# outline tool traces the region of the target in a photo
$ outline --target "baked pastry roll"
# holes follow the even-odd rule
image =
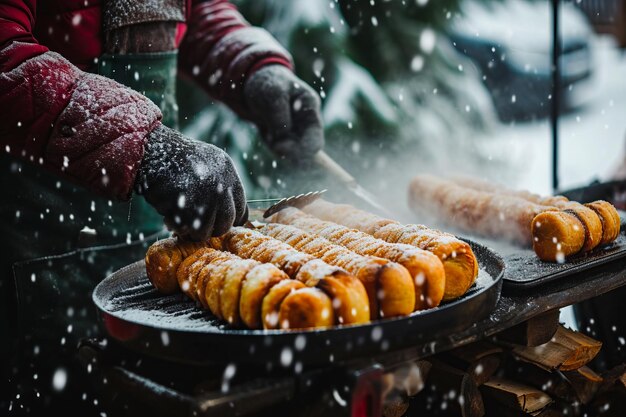
[[[402,316],[410,314],[414,310],[415,302],[415,294],[412,279],[408,271],[403,266],[382,258],[360,255],[342,246],[334,244],[326,239],[291,226],[269,222],[258,230],[262,233],[282,241],[292,246],[298,250],[312,255],[330,264],[344,269],[358,278],[363,284],[368,295],[370,310],[370,318]]]
[[[332,242],[343,246],[361,255],[369,255],[384,258],[398,263],[406,268],[412,276],[414,284],[416,301],[415,310],[420,310],[435,307],[440,303],[443,297],[445,285],[445,273],[443,265],[439,258],[432,253],[410,245],[391,243],[378,239],[366,233],[337,224],[319,219],[293,207],[287,207],[268,219],[270,221],[291,225],[308,232],[324,237]]]
[[[593,210],[598,216],[602,224],[602,238],[600,244],[603,245],[613,242],[619,236],[621,225],[621,219],[617,210],[610,202],[599,200],[590,203],[586,203],[585,206]]]
[[[177,292],[179,288],[176,278],[176,271],[181,262],[191,254],[205,245],[201,243],[187,242],[180,241],[175,238],[170,238],[157,241],[149,247],[145,258],[147,274],[153,285],[159,292],[166,294],[171,294]]]
[[[469,244],[455,237],[454,235],[416,224],[405,225],[393,220],[383,218],[376,215],[345,204],[334,204],[320,199],[303,208],[304,211],[318,218],[340,224],[367,233],[378,239],[391,243],[407,244],[432,253],[438,257],[443,264],[445,275],[445,286],[442,301],[448,301],[464,295],[474,282],[478,274],[478,262]]]
[[[216,316],[235,326],[241,325],[253,329],[287,329],[325,327],[332,326],[335,321],[331,299],[322,291],[316,288],[309,288],[299,281],[293,280],[273,265],[249,259],[243,259],[233,254],[197,244],[192,245],[170,238],[155,243],[148,250],[146,256],[146,269],[148,277],[157,290],[170,294],[175,285],[186,295],[208,309]]]
[[[585,244],[588,233],[585,225],[573,210],[562,211],[558,207],[538,204],[516,195],[500,194],[469,188],[447,180],[429,175],[418,175],[410,182],[409,197],[411,207],[418,213],[432,216],[449,225],[468,232],[494,238],[507,240],[523,246],[532,247],[540,259],[550,261],[563,261],[568,257],[581,251]]]
[[[288,244],[254,230],[242,227],[234,227],[222,236],[210,240],[211,246],[217,249],[224,250],[245,258],[272,264],[283,271],[291,278],[299,281],[310,287],[318,288],[331,298],[337,324],[355,324],[369,322],[370,314],[368,297],[364,286],[358,279],[340,267],[329,264],[309,254],[299,251]]]
[[[588,205],[584,205],[574,201],[569,200],[563,196],[543,196],[523,190],[513,190],[502,185],[493,183],[478,179],[466,177],[454,177],[454,181],[458,184],[480,191],[494,193],[500,195],[507,195],[516,196],[539,205],[552,206],[575,215],[584,226],[585,240],[581,251],[586,252],[591,250],[603,243],[607,243],[614,232],[615,226],[619,230],[620,222],[617,214],[617,224],[614,224],[613,213],[605,212],[605,210],[609,210],[613,206],[606,202],[600,201],[594,206],[601,209],[597,212]],[[613,208],[614,214],[618,212]],[[603,229],[607,229],[605,234]]]

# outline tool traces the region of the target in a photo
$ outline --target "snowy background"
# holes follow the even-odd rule
[[[237,2],[247,19],[270,30],[293,54],[298,75],[318,90],[322,98],[328,152],[371,189],[403,203],[406,180],[419,171],[472,173],[540,193],[551,193],[552,154],[550,123],[546,111],[550,105],[550,87],[532,79],[532,73],[546,73],[541,82],[549,82],[551,35],[550,4],[546,1],[504,0],[498,3],[473,0],[419,1],[403,7],[404,2],[371,2],[367,7],[361,6],[356,20],[335,1],[297,0],[287,2],[268,0],[262,2],[241,0]],[[596,34],[586,16],[570,2],[563,3],[561,32],[564,42],[579,38],[587,42],[592,76],[568,87],[567,97],[574,105],[560,116],[559,188],[565,189],[608,178],[622,157],[625,146],[626,118],[621,116],[625,105],[624,54],[612,37]],[[265,151],[253,126],[239,120],[222,106],[206,104],[197,92],[184,86],[180,89],[189,110],[182,112],[183,130],[188,136],[208,140],[227,149],[235,159],[251,197],[282,197],[292,192],[309,191],[310,184],[298,182],[292,169],[282,167]],[[501,75],[481,67],[470,54],[455,46],[454,35],[459,33],[494,45],[489,67],[500,62],[523,69],[514,82],[490,82]],[[510,100],[504,112],[491,97],[499,94]],[[519,117],[505,121],[497,116],[516,111]],[[534,110],[527,100],[543,100]],[[525,86],[534,87],[536,91],[531,94]]]
[[[594,72],[589,82],[576,88],[581,90],[579,94],[580,107],[570,113],[561,116],[559,126],[559,166],[560,188],[566,189],[584,185],[596,180],[607,180],[617,165],[623,160],[626,136],[626,54],[617,48],[612,37],[596,35],[592,38],[592,56]],[[550,121],[546,119],[539,122],[502,126],[494,135],[501,148],[493,152],[509,152],[513,159],[525,161],[525,167],[516,174],[517,178],[516,185],[540,193],[551,193],[552,160]]]

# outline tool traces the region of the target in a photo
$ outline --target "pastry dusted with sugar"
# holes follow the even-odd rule
[[[412,279],[407,269],[396,263],[382,258],[360,255],[342,246],[334,244],[324,238],[304,231],[292,226],[275,223],[268,223],[258,230],[264,234],[280,240],[301,251],[307,253],[328,263],[344,269],[358,278],[363,284],[368,295],[371,320],[380,317],[391,317],[408,315],[414,310],[415,302],[415,293]]]
[[[603,200],[598,200],[584,205],[574,201],[570,201],[567,197],[561,195],[551,196],[543,196],[524,190],[515,190],[502,185],[475,178],[464,176],[457,176],[452,179],[459,184],[474,189],[498,194],[513,195],[538,204],[554,206],[564,211],[570,212],[577,216],[585,228],[585,242],[581,251],[588,251],[600,245],[605,245],[615,240],[620,233],[621,220],[617,211],[613,205]]]
[[[440,303],[443,297],[445,286],[445,273],[443,265],[439,258],[432,253],[410,245],[385,242],[366,233],[332,222],[322,220],[315,217],[293,207],[287,207],[269,218],[270,221],[291,225],[308,232],[324,237],[332,242],[343,246],[361,255],[369,255],[384,258],[398,263],[406,268],[412,276],[415,288],[416,305],[414,310],[420,310],[435,307]]]
[[[173,238],[154,243],[148,250],[146,256],[147,274],[149,279],[158,290],[162,288],[167,294],[176,286],[187,296],[209,310],[217,317],[235,326],[244,326],[251,329],[286,329],[328,327],[334,324],[334,312],[331,300],[324,292],[317,288],[311,288],[299,281],[290,279],[285,273],[273,265],[259,262],[251,259],[243,259],[231,253],[217,250],[201,244],[190,244]]]
[[[410,206],[417,214],[429,216],[448,225],[473,234],[510,241],[523,246],[532,247],[540,259],[550,261],[561,261],[581,251],[585,245],[588,234],[584,224],[573,210],[561,210],[555,206],[541,205],[516,195],[500,194],[468,188],[453,181],[428,175],[418,175],[410,182],[409,195]]]
[[[439,258],[443,264],[445,275],[445,284],[443,301],[451,300],[464,295],[474,282],[478,274],[478,262],[469,244],[448,233],[443,232],[418,224],[405,225],[393,220],[387,219],[345,204],[335,204],[320,199],[304,207],[303,211],[321,219],[334,222],[366,233],[386,242],[406,244],[431,252]]]
[[[225,234],[217,238],[212,238],[210,242],[212,247],[230,252],[244,258],[272,264],[284,272],[291,278],[300,281],[307,286],[320,289],[331,299],[335,314],[336,324],[356,324],[368,322],[370,318],[370,313],[368,295],[361,281],[340,267],[329,264],[309,254],[299,251],[288,244],[254,230],[242,227],[233,227]]]

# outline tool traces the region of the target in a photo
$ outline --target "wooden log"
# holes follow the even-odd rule
[[[545,409],[552,401],[551,397],[542,391],[527,385],[522,384],[506,379],[498,377],[493,377],[479,388],[484,400],[486,408],[491,415],[493,409],[497,409],[510,410],[512,415],[519,414],[530,414],[537,413]]]
[[[601,392],[606,390],[615,388],[620,389],[626,389],[626,362],[604,372],[603,371],[601,385],[599,389]]]
[[[473,379],[476,385],[480,385],[487,381],[497,370],[500,366],[503,354],[503,348],[487,341],[479,341],[438,355],[437,358],[446,363],[469,374]]]
[[[560,400],[556,400],[544,409],[538,412],[533,413],[529,414],[534,417],[578,417],[583,415],[583,406],[580,404],[575,402],[573,403],[565,402]]]
[[[486,417],[578,417],[583,415],[577,410],[581,407],[575,407],[569,404],[563,403],[554,403],[541,410],[534,412],[526,412],[509,408],[499,403],[487,399],[485,401],[486,413]]]
[[[496,335],[497,340],[507,343],[529,346],[538,346],[549,342],[555,334],[559,325],[559,319],[560,309],[554,309],[541,314],[526,321],[501,332]]]
[[[428,388],[415,398],[425,398],[429,397],[438,409],[445,407],[449,414],[459,415],[463,417],[482,417],[485,412],[482,398],[473,378],[469,374],[451,366],[434,358],[429,360],[432,365],[428,378]]]
[[[504,368],[504,376],[508,379],[513,380],[528,385],[545,392],[554,399],[560,399],[568,402],[572,402],[577,400],[576,392],[565,376],[560,371],[548,371],[534,364],[518,360],[510,360]]]
[[[559,326],[552,340],[542,345],[533,347],[516,345],[512,345],[512,351],[515,356],[523,360],[534,364],[550,371],[554,370],[569,371],[580,368],[585,365],[595,357],[603,344],[581,333]]]
[[[528,414],[527,415],[534,417],[562,417],[565,415],[561,409],[557,406],[553,407],[554,406],[549,406],[545,408],[547,409],[542,410],[539,412]]]
[[[580,368],[572,371],[564,371],[563,374],[576,394],[577,399],[583,404],[589,403],[593,398],[599,389],[602,382],[603,378],[591,369],[586,366]]]
[[[548,371],[536,365],[519,360],[515,361],[509,361],[504,368],[504,374],[506,378],[530,385],[547,393],[555,400],[561,400],[567,403],[576,403],[585,404],[589,403],[597,391],[602,381],[602,377],[589,368],[585,366],[573,371]]]
[[[601,415],[604,417],[621,417],[626,416],[626,364],[621,364],[601,374],[603,379],[593,400],[589,407],[592,415]]]

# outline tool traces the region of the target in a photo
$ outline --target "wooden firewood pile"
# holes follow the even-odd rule
[[[559,324],[558,310],[537,317],[490,338],[421,360],[409,366],[404,366],[386,375],[383,413],[384,417],[419,416],[505,417],[512,416],[588,416],[626,416],[626,363],[602,372],[596,372],[590,363],[599,352],[602,344],[580,332],[569,329]]]

